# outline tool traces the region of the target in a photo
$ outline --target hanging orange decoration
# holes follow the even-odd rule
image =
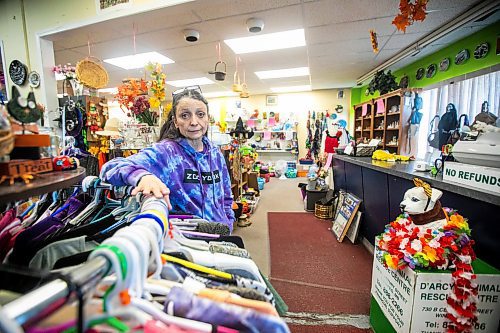
[[[375,31],[374,30],[370,30],[370,36],[372,47],[374,53],[378,53],[379,52],[378,45],[377,35]]]
[[[420,21],[421,22],[425,20],[427,14],[426,11],[426,7],[429,0],[400,0],[399,8],[401,12],[396,16],[392,22],[398,29],[404,33],[406,32],[406,28],[411,25],[416,21]]]

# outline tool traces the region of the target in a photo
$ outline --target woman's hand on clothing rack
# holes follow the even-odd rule
[[[131,193],[131,195],[135,195],[141,192],[145,195],[152,195],[159,199],[164,198],[168,205],[169,210],[173,209],[172,208],[169,198],[170,191],[168,187],[157,177],[153,175],[144,175],[140,180],[136,187],[135,187]]]

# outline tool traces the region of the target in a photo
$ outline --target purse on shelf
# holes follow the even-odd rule
[[[440,117],[439,115],[435,115],[430,122],[429,128],[429,132],[427,140],[429,145],[434,148],[436,149],[440,149],[439,144],[439,131],[436,129],[434,129],[434,124],[436,119],[439,121]]]

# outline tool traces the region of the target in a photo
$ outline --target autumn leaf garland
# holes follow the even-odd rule
[[[416,20],[421,22],[425,20],[427,14],[426,11],[426,7],[429,0],[415,0],[414,3],[410,0],[400,0],[399,8],[401,12],[396,16],[392,22],[397,28],[399,30],[405,33],[408,26],[412,25]]]

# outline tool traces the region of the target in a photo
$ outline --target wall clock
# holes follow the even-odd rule
[[[436,64],[432,64],[427,67],[426,77],[429,78],[430,78],[434,77],[437,71],[437,66]]]
[[[462,49],[455,57],[455,64],[458,65],[464,64],[470,57],[470,54],[468,49]]]
[[[18,60],[14,60],[10,63],[9,68],[9,74],[12,81],[17,85],[22,85],[25,83],[27,76],[27,69],[25,65]]]
[[[450,59],[449,58],[445,58],[443,59],[442,59],[439,65],[439,70],[445,72],[443,71],[447,71],[449,67],[450,63]]]
[[[485,58],[489,51],[489,44],[486,42],[484,42],[477,46],[474,52],[474,58],[477,59]]]
[[[418,69],[416,73],[416,78],[417,80],[421,80],[423,77],[425,73],[425,69],[421,67],[421,68]]]
[[[39,73],[35,71],[31,71],[28,75],[28,80],[29,84],[32,88],[36,88],[40,86],[40,77]]]

